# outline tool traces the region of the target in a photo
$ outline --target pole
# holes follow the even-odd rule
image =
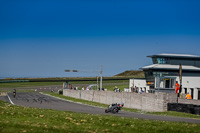
[[[178,102],[178,98],[182,90],[182,65],[180,63],[179,68],[179,77],[180,83],[179,92],[177,94],[177,104]]]
[[[100,91],[102,88],[102,79],[103,69],[103,65],[101,65],[100,76]]]
[[[180,82],[179,95],[182,91],[182,65],[180,63],[179,68],[179,76]]]
[[[103,69],[103,65],[101,65],[101,67],[100,71],[83,71],[86,72],[96,72],[100,73],[100,91],[102,88],[102,81]],[[67,70],[66,68],[65,72],[81,72],[78,70]],[[97,78],[97,87],[98,85],[98,76]]]
[[[99,89],[98,80],[98,75],[97,78],[97,91]]]

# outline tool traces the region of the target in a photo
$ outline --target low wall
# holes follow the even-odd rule
[[[104,104],[119,103],[123,102],[125,107],[130,108],[139,109],[147,111],[153,111],[158,112],[167,111],[167,104],[168,102],[172,102],[172,103],[176,102],[176,94],[172,94],[172,92],[170,95],[166,93],[141,93],[143,94],[137,93],[123,92],[103,91],[97,91],[89,90],[91,91],[81,90],[72,90],[64,89],[63,91],[63,95],[66,96],[82,99],[86,100],[91,101],[102,103]]]

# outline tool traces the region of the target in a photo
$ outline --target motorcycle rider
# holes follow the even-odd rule
[[[117,110],[121,110],[121,109],[124,105],[124,103],[119,104],[117,103],[113,103],[112,105],[111,103],[105,111],[106,113],[111,112],[115,113],[119,111]]]
[[[16,89],[14,89],[13,92],[13,96],[15,99],[16,93]]]
[[[124,105],[124,103],[120,103],[122,104],[119,104],[119,106],[121,109]]]

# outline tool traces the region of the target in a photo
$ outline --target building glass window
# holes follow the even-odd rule
[[[153,72],[153,76],[156,77],[160,77],[169,76],[169,73],[167,72]]]
[[[164,58],[157,58],[157,64],[166,64],[166,59]]]
[[[157,61],[158,60],[154,57],[153,59],[152,57],[153,64],[158,64]]]

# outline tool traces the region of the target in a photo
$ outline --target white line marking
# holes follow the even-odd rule
[[[15,105],[10,98],[8,94],[9,93],[6,93],[9,100],[11,104]]]

